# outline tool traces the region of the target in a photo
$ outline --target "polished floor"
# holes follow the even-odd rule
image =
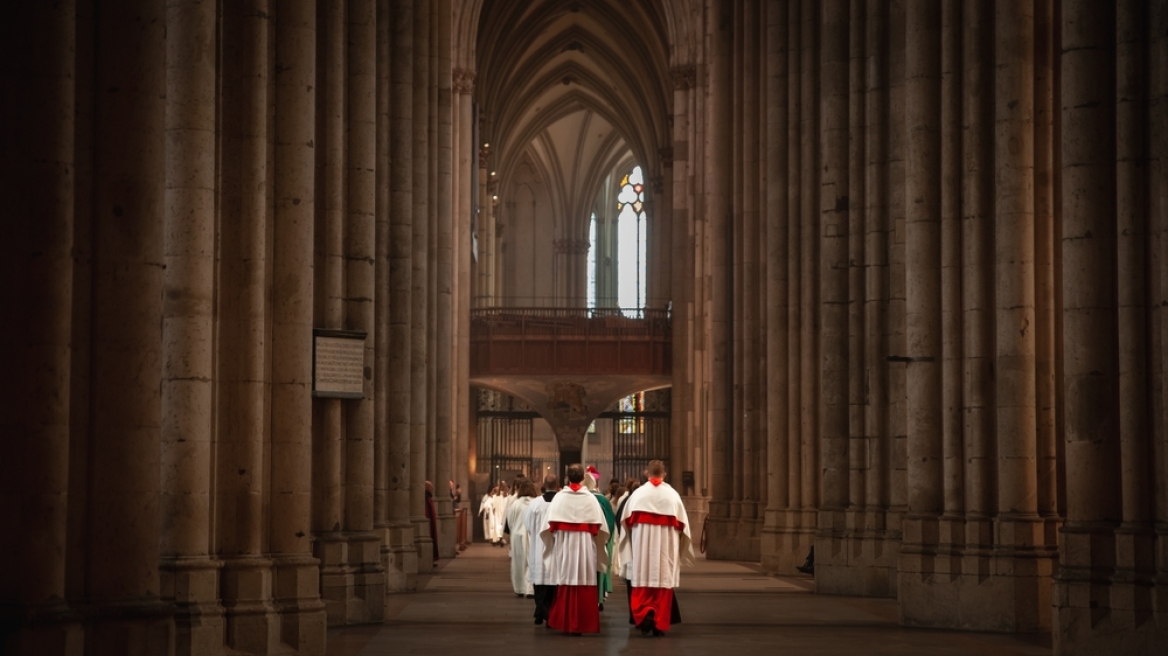
[[[618,585],[601,617],[602,634],[572,637],[532,624],[532,600],[516,598],[510,587],[507,551],[485,545],[473,545],[454,560],[442,563],[434,575],[420,577],[418,593],[389,596],[385,625],[330,630],[328,656],[365,656],[399,654],[534,654],[539,653],[681,655],[730,654],[737,656],[771,654],[856,656],[866,654],[893,656],[916,654],[955,656],[1026,656],[1051,654],[1048,636],[1012,636],[900,628],[896,621],[897,608],[894,600],[813,595],[811,578],[766,576],[753,564],[699,560],[695,568],[683,570],[678,597],[684,621],[662,638],[645,637],[629,625],[624,590]]]

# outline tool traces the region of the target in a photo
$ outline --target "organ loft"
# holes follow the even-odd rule
[[[649,459],[664,460],[710,561],[748,562],[775,576],[790,576],[814,548],[813,595],[885,599],[899,626],[1045,636],[1056,655],[1168,654],[1168,0],[63,0],[10,3],[0,24],[0,345],[0,652],[21,656],[326,654],[338,628],[386,622],[388,609],[476,537],[471,516],[493,484],[520,471],[537,480],[579,461],[635,476]],[[433,482],[436,531],[427,529],[425,481]]]

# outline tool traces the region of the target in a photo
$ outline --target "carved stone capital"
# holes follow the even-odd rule
[[[671,167],[674,162],[674,150],[672,146],[667,146],[659,149],[659,158],[660,162],[663,167]]]

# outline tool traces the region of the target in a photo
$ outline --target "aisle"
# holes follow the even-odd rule
[[[678,596],[685,621],[663,638],[644,637],[629,625],[623,587],[617,585],[601,618],[601,635],[570,637],[532,623],[533,601],[515,597],[509,582],[509,561],[505,550],[476,543],[454,560],[443,564],[435,575],[420,577],[420,593],[389,596],[387,621],[384,625],[330,630],[328,656],[366,656],[400,654],[470,654],[534,654],[568,650],[572,653],[602,654],[695,655],[724,653],[731,646],[736,656],[782,654],[854,656],[879,653],[883,655],[938,654],[957,656],[1035,656],[1051,654],[1049,647],[1032,644],[1038,638],[940,631],[902,629],[897,624],[894,600],[810,595],[811,578],[776,578],[761,573],[755,565],[701,560],[695,568],[684,570]]]

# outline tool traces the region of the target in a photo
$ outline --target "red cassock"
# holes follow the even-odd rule
[[[640,626],[652,611],[654,628],[660,631],[667,631],[671,625],[673,590],[680,584],[680,565],[693,563],[692,545],[689,534],[688,517],[679,495],[667,484],[657,478],[634,492],[628,501],[620,521],[628,528],[623,532],[620,545],[623,574],[631,583],[631,609],[635,623]]]
[[[553,498],[540,537],[545,543],[544,560],[545,576],[549,583],[558,587],[549,613],[548,627],[568,633],[599,633],[600,627],[596,573],[607,570],[608,562],[603,546],[608,540],[607,526],[598,502],[588,490],[579,486],[569,486]]]

